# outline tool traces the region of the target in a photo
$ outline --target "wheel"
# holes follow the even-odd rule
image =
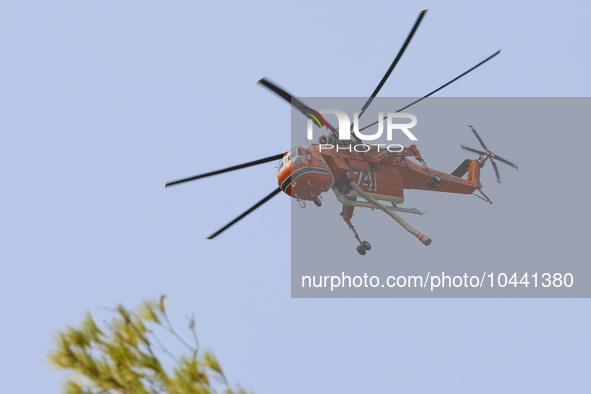
[[[363,246],[359,245],[356,249],[357,251],[360,255],[364,255],[366,254],[366,250]]]
[[[371,246],[369,242],[365,241],[363,241],[362,244],[363,248],[367,251],[371,250]]]
[[[321,135],[318,139],[319,144],[325,145],[323,144],[328,144],[328,137],[325,135]]]
[[[427,184],[431,189],[435,189],[436,188],[436,184],[435,183],[432,179],[428,179],[426,183],[427,183]]]
[[[314,202],[316,206],[321,207],[322,203],[318,197],[316,196],[314,197],[313,198],[313,202]]]
[[[441,183],[442,180],[440,176],[435,174],[435,175],[432,176],[433,182],[434,180],[435,184],[437,184]]]

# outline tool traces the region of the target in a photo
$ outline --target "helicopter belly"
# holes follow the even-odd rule
[[[366,194],[372,197],[373,199],[378,200],[391,202],[397,204],[401,204],[404,202],[404,198],[401,196],[388,195],[375,193],[366,192]],[[353,197],[356,198],[361,197],[356,191],[352,190],[345,196],[349,197]]]

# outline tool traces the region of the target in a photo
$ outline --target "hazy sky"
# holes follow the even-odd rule
[[[265,75],[300,96],[367,96],[374,90],[422,9],[430,9],[416,35],[381,95],[409,97],[427,93],[501,48],[501,55],[440,94],[445,96],[584,97],[589,95],[588,17],[591,7],[587,2],[498,1],[494,2],[380,2],[308,1],[286,2],[5,1],[0,4],[0,72],[2,204],[0,223],[0,296],[4,302],[0,357],[0,386],[5,393],[58,393],[63,375],[49,370],[45,361],[54,331],[78,320],[86,310],[104,314],[100,308],[122,302],[129,306],[162,293],[169,295],[172,319],[181,327],[190,313],[195,311],[201,343],[213,349],[231,380],[259,393],[510,392],[582,392],[589,387],[590,321],[587,300],[371,299],[290,299],[290,199],[282,194],[214,241],[205,238],[276,187],[274,163],[165,190],[166,181],[276,154],[290,149],[290,107],[255,82]],[[514,141],[486,132],[485,142],[523,167],[519,174],[502,167],[505,183],[496,187],[488,167],[485,172],[497,210],[512,204],[511,193],[552,193],[551,203],[532,218],[531,226],[539,229],[559,221],[564,234],[571,232],[582,244],[573,250],[567,236],[542,240],[527,239],[529,248],[547,247],[554,259],[587,259],[583,249],[589,216],[585,146],[589,146],[587,123],[576,130],[561,130],[542,141],[531,129]],[[579,181],[562,190],[551,189],[552,180],[539,176],[533,163],[519,160],[522,150],[542,161],[555,161],[564,174],[574,171]],[[449,161],[456,165],[466,156],[456,145],[478,146],[467,131],[453,143],[457,147]],[[398,230],[401,248],[422,246]],[[434,158],[429,164],[444,169],[453,166]],[[487,249],[478,248],[474,258],[486,258]],[[505,247],[492,239],[487,246],[492,250]],[[527,247],[514,260],[529,259]],[[345,238],[346,246],[354,253],[352,238]],[[448,224],[431,216],[429,223]],[[449,258],[444,248],[439,258]]]

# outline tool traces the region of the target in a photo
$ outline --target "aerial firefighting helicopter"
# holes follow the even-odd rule
[[[305,201],[313,201],[318,207],[322,205],[321,194],[332,189],[337,199],[343,206],[341,215],[353,233],[359,244],[356,249],[362,256],[372,248],[368,241],[362,241],[351,221],[355,207],[379,209],[386,213],[427,246],[431,244],[431,239],[406,223],[396,212],[423,214],[415,208],[398,207],[404,201],[403,189],[432,190],[452,193],[467,194],[480,193],[479,198],[492,203],[482,191],[479,179],[481,169],[487,161],[491,162],[497,182],[501,182],[495,159],[518,169],[517,165],[497,155],[489,150],[473,127],[469,126],[482,147],[482,151],[461,145],[462,149],[479,154],[478,159],[466,159],[450,174],[429,168],[414,144],[395,151],[380,149],[379,145],[364,144],[355,133],[351,133],[348,140],[339,139],[339,130],[321,118],[329,132],[318,139],[319,144],[295,147],[290,151],[223,169],[166,183],[165,187],[278,160],[277,175],[278,187],[235,219],[208,237],[213,239],[282,191],[305,205]],[[421,22],[427,10],[422,10],[405,42],[384,76],[359,113],[360,118],[377,95],[399,61]],[[280,96],[310,119],[317,121],[320,114],[305,105],[295,97],[267,79],[257,81]],[[397,111],[402,111],[439,91],[485,63],[501,52],[497,52],[445,84]],[[348,147],[362,145],[366,148],[361,152],[350,149],[326,149],[326,147]],[[363,131],[379,122],[375,122],[358,130]],[[418,163],[411,161],[412,156]]]

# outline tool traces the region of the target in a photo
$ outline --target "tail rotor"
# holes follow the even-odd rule
[[[474,128],[470,124],[470,128],[478,140],[484,150],[482,151],[461,145],[461,148],[468,151],[479,154],[480,167],[483,167],[486,161],[490,159],[495,175],[496,181],[501,184],[500,176],[495,160],[504,163],[513,167],[518,170],[518,166],[514,163],[503,158],[497,155],[488,149]]]

